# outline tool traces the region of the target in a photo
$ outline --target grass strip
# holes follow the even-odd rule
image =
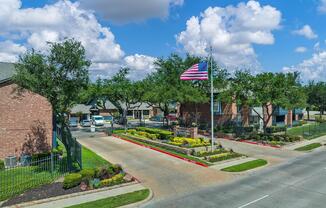
[[[116,134],[119,136],[127,140],[129,140],[136,143],[141,144],[145,146],[152,147],[166,152],[185,158],[194,161],[202,163],[209,166],[212,165],[212,164],[200,159],[184,154],[171,150],[166,149],[158,146],[146,143],[145,142],[137,141],[126,135],[120,134]]]
[[[255,160],[247,162],[237,165],[232,166],[222,169],[222,171],[231,172],[241,172],[245,171],[259,167],[263,166],[267,164],[267,161],[262,159],[258,159],[256,160]]]
[[[319,143],[314,143],[301,147],[294,149],[297,151],[307,151],[323,146]]]
[[[91,168],[101,167],[110,165],[110,163],[106,160],[101,157],[89,149],[83,146],[82,149],[82,159],[83,167],[84,169]]]
[[[122,206],[134,203],[141,201],[145,199],[149,196],[149,189],[145,189],[143,190],[137,191],[129,193],[111,197],[91,202],[89,202],[77,205],[71,206],[68,208],[87,208],[91,207],[102,208],[113,208]]]

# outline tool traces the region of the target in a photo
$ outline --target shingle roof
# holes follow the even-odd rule
[[[9,63],[0,62],[0,83],[4,83],[5,82],[10,81],[11,77],[15,74],[15,70],[14,65],[15,64]]]
[[[74,108],[72,108],[70,113],[73,114],[77,114],[75,113],[82,112],[84,114],[88,114],[90,113],[90,109],[92,106],[92,105],[76,104],[76,105],[72,107]]]

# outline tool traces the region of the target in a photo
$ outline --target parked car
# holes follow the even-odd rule
[[[89,120],[82,120],[81,122],[81,126],[86,127],[90,127],[91,125],[91,121]]]
[[[103,126],[104,124],[104,120],[103,116],[92,116],[92,124],[96,126]]]
[[[113,117],[111,116],[103,116],[104,120],[104,124],[105,123],[111,124],[109,123],[113,122]]]
[[[77,127],[78,125],[78,123],[77,118],[71,117],[69,120],[69,126],[72,127]]]

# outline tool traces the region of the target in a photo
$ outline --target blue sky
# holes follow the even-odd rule
[[[46,45],[41,42],[61,40],[63,36],[71,36],[82,41],[89,52],[90,59],[95,63],[90,71],[93,76],[108,76],[117,71],[119,67],[125,65],[135,70],[133,76],[137,76],[141,70],[146,74],[153,70],[152,62],[158,57],[165,57],[174,52],[181,54],[188,52],[195,55],[206,55],[206,48],[202,44],[213,44],[214,56],[220,64],[231,70],[241,68],[248,68],[252,67],[259,71],[301,71],[304,79],[326,80],[326,54],[324,50],[326,37],[326,0],[306,0],[288,1],[270,0],[250,1],[228,0],[203,0],[199,1],[191,0],[107,0],[84,0],[72,1],[67,4],[62,1],[52,0],[0,0],[3,4],[16,2],[17,6],[7,7],[13,11],[1,18],[13,19],[10,15],[22,16],[23,20],[14,22],[0,28],[0,46],[12,47],[12,50],[0,51],[0,61],[15,61],[15,57],[31,48],[45,50]],[[201,27],[200,34],[194,35],[187,22],[193,16],[197,18],[198,24],[193,20],[191,25]],[[247,19],[240,19],[245,15],[251,14],[254,10],[261,15],[246,16],[256,18],[249,27],[243,26]],[[228,19],[218,27],[214,27],[216,15]],[[79,18],[80,14],[88,17],[86,21]],[[200,50],[194,49],[194,45],[203,46]],[[74,26],[70,31],[68,21]],[[76,14],[72,8],[82,11]],[[65,27],[59,22],[64,20]],[[77,31],[85,31],[77,35]],[[214,9],[208,11],[209,6]],[[211,22],[206,25],[205,20]],[[81,22],[85,25],[77,26]],[[261,25],[256,28],[256,23]],[[197,38],[198,42],[192,42]],[[229,41],[223,42],[224,38]],[[46,11],[43,15],[42,10]],[[217,8],[222,10],[213,10]]]

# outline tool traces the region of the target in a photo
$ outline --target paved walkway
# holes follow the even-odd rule
[[[214,169],[203,167],[175,158],[128,142],[112,137],[99,137],[95,138],[81,138],[77,140],[82,144],[91,149],[104,158],[113,163],[121,164],[127,172],[136,177],[143,185],[152,189],[154,195],[154,199],[169,197],[192,192],[204,187],[212,186],[212,185],[225,182],[235,177],[235,176]]]
[[[75,205],[84,203],[98,200],[110,197],[128,193],[145,189],[145,187],[138,183],[139,184],[128,185],[130,186],[125,186],[110,190],[102,191],[95,191],[89,194],[79,195],[61,199],[64,196],[55,197],[53,201],[49,201],[49,199],[41,200],[34,202],[30,202],[19,205],[15,205],[11,207],[14,208],[24,207],[33,208],[50,208],[67,207]]]
[[[284,146],[283,149],[292,150],[296,149],[297,148],[305,146],[313,143],[317,143],[326,144],[326,136],[323,136],[315,139],[309,140],[303,140],[305,141],[298,142],[294,144]]]

